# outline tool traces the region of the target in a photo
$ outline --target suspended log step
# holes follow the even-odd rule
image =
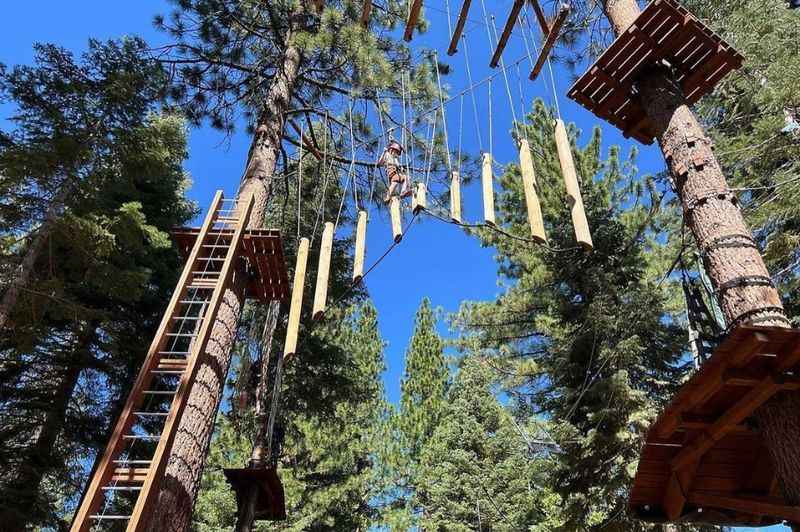
[[[427,208],[426,189],[426,184],[421,182],[416,184],[412,201],[412,212],[416,215]]]
[[[552,25],[547,26],[547,31],[543,34],[545,39],[538,57],[529,77],[530,81],[537,79],[544,65],[552,50],[561,31],[562,26],[568,17],[570,12],[570,8],[568,4],[562,4],[557,15],[555,20]]]
[[[494,53],[490,61],[490,68],[496,68],[499,62],[519,16],[519,14],[524,4],[525,0],[515,0],[501,35],[499,39]]]
[[[547,242],[542,212],[540,203],[536,188],[536,180],[532,157],[528,141],[525,139],[520,140],[520,164],[529,223],[531,230],[531,237],[538,243],[543,244]]]
[[[302,309],[303,297],[308,256],[310,243],[308,238],[302,238],[298,248],[292,290],[290,309],[288,319],[284,350],[284,358],[288,360],[296,354],[300,320]]]
[[[461,205],[460,178],[460,173],[457,171],[451,171],[450,198],[450,216],[453,221],[457,223],[462,223]]]
[[[364,275],[364,267],[366,247],[366,234],[368,215],[366,211],[360,210],[358,214],[357,221],[354,264],[354,269],[352,279],[354,284],[360,283]]]
[[[800,330],[774,327],[743,326],[734,330],[690,379],[683,386],[648,431],[629,499],[631,511],[643,520],[652,521],[708,522],[709,517],[717,523],[732,526],[769,526],[785,520],[798,521],[800,510],[783,499],[762,435],[747,426],[747,421],[756,409],[778,392],[800,389],[800,379],[796,371],[800,362]]]
[[[447,53],[451,56],[455,54],[458,50],[458,42],[462,35],[463,31],[471,4],[471,0],[464,0],[454,30]]]
[[[364,0],[362,8],[362,12],[360,18],[360,24],[365,28],[369,27],[369,22],[372,9],[372,0]]]
[[[326,222],[324,227],[321,242],[315,293],[313,305],[312,318],[317,321],[322,318],[326,310],[331,258],[332,252],[334,233],[334,224],[330,222]]]
[[[696,103],[700,98],[711,91],[728,73],[741,67],[744,58],[718,35],[708,28],[675,0],[655,0],[648,5],[629,28],[615,40],[568,92],[568,96],[596,115],[620,129],[627,138],[633,138],[645,144],[653,144],[655,133],[634,88],[641,73],[658,62],[665,60],[672,66],[689,105]]]
[[[400,199],[395,196],[391,198],[390,205],[390,212],[392,232],[394,242],[397,243],[401,242],[403,236],[402,227],[402,222],[400,208]]]
[[[485,223],[492,226],[496,225],[495,217],[494,200],[493,169],[492,171],[492,155],[489,153],[484,153],[482,157],[482,183],[483,197],[484,215]]]
[[[560,119],[556,121],[555,136],[557,150],[568,197],[577,242],[586,251],[593,250],[593,244],[579,186],[577,175],[571,149],[564,122]]]
[[[404,39],[407,43],[412,39],[414,30],[418,24],[419,16],[422,5],[422,0],[411,0],[411,5],[409,11],[409,15],[406,24],[404,35]]]

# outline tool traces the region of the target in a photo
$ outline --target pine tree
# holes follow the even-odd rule
[[[17,286],[16,304],[8,306],[11,327],[3,331],[0,346],[0,520],[14,530],[36,525],[58,526],[63,513],[68,513],[86,476],[86,457],[91,458],[109,437],[107,431],[141,361],[145,345],[157,325],[160,312],[177,275],[179,261],[166,232],[190,218],[195,209],[183,196],[187,181],[181,165],[187,151],[183,120],[169,114],[157,114],[165,79],[158,63],[143,58],[144,42],[133,38],[118,42],[90,42],[89,49],[78,61],[65,50],[49,45],[37,45],[36,64],[4,70],[0,78],[3,96],[14,105],[13,126],[0,145],[0,182],[6,202],[2,211],[2,238],[28,235],[5,250],[12,265],[30,259],[23,274],[14,266],[7,271],[25,278]],[[40,223],[38,213],[54,213]]]
[[[677,367],[684,351],[684,334],[666,307],[666,289],[657,285],[661,229],[669,214],[661,206],[661,195],[651,177],[637,175],[634,150],[626,161],[614,146],[605,160],[601,156],[601,136],[598,128],[583,148],[576,145],[578,130],[569,127],[573,150],[595,248],[588,255],[575,246],[572,224],[564,205],[561,172],[555,148],[551,112],[538,101],[521,130],[539,157],[536,161],[537,179],[550,246],[539,247],[486,230],[479,233],[485,244],[496,247],[498,266],[506,291],[497,301],[465,305],[457,321],[467,335],[463,341],[467,348],[487,350],[495,355],[500,378],[523,412],[540,412],[553,422],[553,436],[560,447],[551,487],[563,498],[563,529],[641,530],[645,527],[626,516],[626,492],[632,480],[643,432],[681,377]],[[521,175],[517,165],[509,165],[501,179],[503,191],[498,200],[498,221],[507,232],[524,235],[529,233]]]
[[[459,369],[449,390],[440,421],[422,450],[417,481],[417,501],[421,509],[420,527],[424,530],[466,531],[475,530],[517,531],[524,530],[551,530],[558,525],[558,497],[546,486],[550,465],[545,452],[537,457],[535,445],[528,446],[528,436],[515,423],[491,390],[495,373],[483,359],[468,356],[461,361]]]
[[[285,148],[308,144],[315,153],[324,153],[324,128],[331,128],[326,137],[343,141],[325,153],[340,167],[352,162],[338,153],[350,153],[347,144],[349,133],[343,109],[349,108],[348,98],[385,107],[383,97],[399,95],[404,87],[399,81],[402,74],[411,76],[415,105],[425,106],[432,96],[432,66],[413,67],[407,48],[390,33],[402,17],[401,1],[391,0],[375,8],[367,29],[359,24],[361,3],[348,0],[320,3],[292,0],[263,3],[249,0],[181,0],[171,17],[157,17],[156,24],[169,33],[175,43],[164,48],[163,60],[175,68],[177,78],[171,94],[194,122],[207,121],[228,133],[242,117],[254,133],[239,192],[240,196],[255,195],[251,226],[258,227],[277,222],[268,217],[268,210],[277,196],[276,183],[291,182]],[[242,287],[235,287],[226,294],[225,312],[220,313],[211,335],[211,344],[219,347],[208,355],[208,372],[200,367],[198,381],[188,397],[188,407],[178,427],[160,494],[154,510],[153,530],[187,530],[214,422],[206,405],[219,405],[231,359],[231,345],[224,333],[237,327],[243,306]],[[363,183],[374,162],[355,161],[356,181]],[[355,116],[358,140],[362,139],[363,119]]]

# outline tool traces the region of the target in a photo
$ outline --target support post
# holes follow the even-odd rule
[[[494,196],[492,162],[492,154],[484,152],[482,160],[482,182],[483,194],[484,216],[486,224],[495,226]]]
[[[421,182],[416,184],[413,199],[412,210],[415,215],[427,208],[426,193],[426,187],[425,183]]]
[[[323,318],[326,308],[329,277],[334,233],[334,224],[328,221],[324,227],[321,242],[314,301],[312,314],[314,321]]]
[[[543,244],[547,242],[541,207],[536,188],[536,180],[532,157],[529,144],[525,138],[520,141],[520,164],[529,222],[531,230],[531,237],[539,243]]]
[[[363,278],[364,272],[364,265],[366,246],[365,242],[366,236],[367,220],[368,216],[366,211],[360,210],[358,214],[357,222],[355,250],[353,278],[352,276],[353,284],[359,284]]]
[[[576,171],[569,141],[564,123],[560,118],[556,122],[555,133],[556,145],[571,209],[571,213],[577,241],[586,251],[590,251],[594,248],[579,187]]]
[[[369,23],[372,7],[372,0],[365,0],[362,7],[362,11],[360,19],[360,24],[365,28],[369,27]]]
[[[422,6],[422,0],[411,0],[412,3],[410,8],[409,15],[406,25],[404,36],[404,40],[407,42],[411,41],[413,34],[415,28],[418,22],[419,16],[420,11]]]
[[[400,209],[400,199],[392,196],[390,204],[390,210],[393,238],[395,243],[399,243],[402,239],[403,236]]]
[[[452,56],[458,51],[458,41],[462,35],[471,3],[471,0],[464,0],[459,15],[450,43],[448,50],[448,55]]]
[[[505,25],[490,63],[490,68],[496,68],[498,64],[515,25],[525,0],[515,0],[515,1]]]
[[[462,223],[461,212],[460,174],[458,171],[451,171],[450,201],[450,214],[453,221],[457,223]]]
[[[290,310],[288,320],[284,351],[284,359],[287,360],[295,355],[297,346],[297,342],[302,305],[308,254],[310,244],[308,238],[302,238],[298,247],[296,264],[293,283]]]
[[[536,63],[529,77],[530,80],[535,80],[539,75],[543,67],[546,60],[555,44],[556,40],[560,33],[561,28],[566,20],[570,12],[569,5],[563,3],[555,20],[549,28],[543,45]]]

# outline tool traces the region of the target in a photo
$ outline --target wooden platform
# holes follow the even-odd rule
[[[255,514],[256,520],[268,520],[273,521],[286,519],[285,498],[282,484],[274,468],[263,468],[259,469],[243,468],[241,469],[224,469],[223,471],[229,484],[236,494],[238,505],[243,492],[254,485],[258,490],[258,498],[256,503]]]
[[[747,422],[754,411],[777,392],[800,389],[800,379],[793,372],[800,361],[800,330],[746,326],[735,330],[681,389],[650,429],[641,456],[629,502],[632,512],[644,520],[656,522],[671,521],[694,522],[746,526],[765,526],[788,520],[800,522],[800,508],[787,505],[782,497],[766,450],[759,435]]]
[[[251,279],[248,289],[247,296],[261,301],[286,300],[289,296],[289,283],[287,270],[283,253],[282,239],[279,231],[270,229],[246,229],[243,238],[243,248],[247,263],[247,267],[251,274]],[[183,227],[172,230],[173,238],[182,256],[186,258],[190,252],[199,232],[199,228],[190,228]]]
[[[639,99],[636,87],[637,78],[645,68],[663,59],[669,62],[678,72],[678,77],[689,104],[695,103],[731,71],[742,67],[743,57],[675,0],[653,0],[624,34],[620,35],[568,92],[568,96],[598,116],[622,130],[625,136],[652,145],[654,135]]]

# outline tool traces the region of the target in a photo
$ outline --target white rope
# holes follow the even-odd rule
[[[414,126],[413,107],[411,93],[411,81],[410,72],[407,75],[407,84],[409,95],[409,103],[408,107],[409,117],[410,152],[410,164],[408,168],[408,175],[409,183],[413,183],[413,173],[416,160],[415,153],[415,144],[416,139],[414,133]]]
[[[500,56],[499,62],[503,75],[506,90],[512,116],[512,120],[519,139],[520,135],[516,113],[507,73],[502,56]],[[491,29],[494,34],[495,43],[492,45],[496,47],[498,41],[497,30],[494,16],[492,15],[490,19],[491,21]],[[482,5],[484,5],[484,0],[481,0]],[[485,6],[484,11],[485,13]]]
[[[463,118],[464,98],[463,93],[460,98],[459,113],[459,128],[457,160],[458,171],[460,175],[461,170],[462,158],[462,149],[463,127]]]
[[[448,131],[442,90],[441,79],[438,64],[438,53],[434,51],[434,67],[436,71],[440,103],[443,126],[443,130],[445,142],[447,166],[450,173],[452,170],[452,166],[449,142],[448,137]]]
[[[476,130],[480,151],[483,152],[482,138],[475,94],[475,90],[473,88],[470,93],[473,106],[474,118],[474,123]],[[466,38],[462,36],[462,40],[464,45],[464,52],[467,75],[468,75],[468,82],[472,88],[473,84]],[[461,95],[463,96],[463,91]]]
[[[297,182],[298,180],[297,197],[297,241],[299,244],[301,229],[301,218],[300,214],[301,206],[301,188],[302,180],[303,158],[303,150],[305,126],[301,127],[301,136],[298,149],[299,153],[298,170],[298,175]]]

